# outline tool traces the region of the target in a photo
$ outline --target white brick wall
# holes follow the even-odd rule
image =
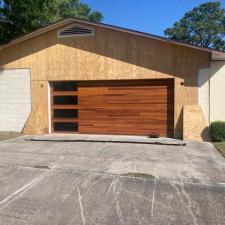
[[[26,122],[31,111],[30,83],[30,69],[14,69],[12,70],[0,70],[0,131],[14,131],[21,132]]]

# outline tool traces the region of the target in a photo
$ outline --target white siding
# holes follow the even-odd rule
[[[210,93],[211,101],[210,105],[211,113],[211,120],[213,121],[220,120],[225,121],[225,62],[221,62],[217,61],[219,62],[213,62],[211,68],[212,73],[210,83]]]
[[[219,120],[225,121],[225,62],[223,61],[212,61],[209,69],[204,69],[200,70],[198,78],[199,85],[199,89],[198,94],[199,105],[201,105],[206,115],[206,118],[211,122]]]
[[[198,93],[198,100],[199,104],[201,107],[205,116],[207,122],[209,125],[209,113],[210,115],[209,108],[209,86],[210,70],[208,69],[202,69],[199,71],[198,80],[198,88],[199,86]]]
[[[14,69],[12,70],[0,70],[0,131],[14,131],[21,132],[24,126],[31,111],[30,87],[30,69]]]

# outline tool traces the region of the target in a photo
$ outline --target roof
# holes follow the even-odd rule
[[[196,49],[207,52],[212,53],[212,60],[225,60],[225,53],[224,51],[216,50],[209,48],[202,47],[195,45],[185,43],[178,41],[173,40],[165,37],[155,35],[147,33],[129,29],[116,26],[102,23],[92,22],[90,21],[73,18],[69,18],[62,20],[39,29],[35,31],[15,39],[14,39],[8,43],[0,46],[0,51],[7,48],[17,44],[33,38],[41,35],[48,32],[67,25],[71,24],[75,22],[86,25],[93,25],[95,26],[118,31],[128,33],[135,35],[166,42],[177,45],[184,46],[191,48]]]

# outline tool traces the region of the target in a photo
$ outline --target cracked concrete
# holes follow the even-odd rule
[[[126,225],[166,225],[225,225],[225,161],[210,143],[188,142],[186,146],[123,143],[103,142],[61,142],[25,141],[25,139],[40,139],[44,137],[24,136],[0,142],[0,225],[79,225],[94,225],[99,224]],[[152,175],[146,178],[119,175],[128,173],[140,173]],[[61,136],[47,136],[53,140],[59,140]],[[70,139],[70,136],[62,136],[62,140]],[[166,139],[162,141],[174,141]],[[102,139],[107,140],[105,135]],[[110,140],[114,141],[111,135]]]

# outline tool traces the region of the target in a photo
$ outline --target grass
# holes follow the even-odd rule
[[[221,154],[225,157],[225,142],[217,142],[219,143],[215,143],[215,146]]]

